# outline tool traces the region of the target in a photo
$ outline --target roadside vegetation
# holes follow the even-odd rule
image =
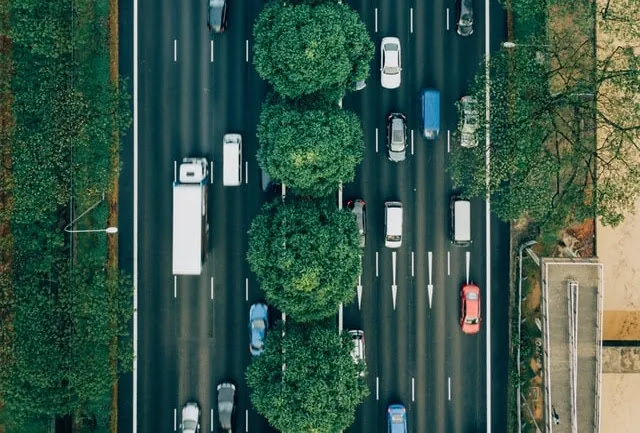
[[[350,354],[353,344],[347,336],[339,334],[334,320],[340,303],[347,304],[355,299],[355,288],[361,265],[358,228],[353,213],[336,207],[336,195],[340,185],[353,181],[357,165],[362,161],[364,152],[363,134],[360,122],[355,114],[342,109],[341,100],[347,92],[353,90],[357,81],[366,81],[374,49],[366,28],[355,11],[336,0],[272,0],[266,4],[254,25],[254,65],[259,75],[272,86],[274,91],[263,105],[258,127],[259,150],[257,156],[260,166],[276,181],[286,186],[286,197],[266,204],[250,226],[248,259],[269,304],[287,314],[287,320],[268,333],[265,353],[253,360],[246,373],[253,406],[277,429],[285,433],[344,431],[354,420],[356,407],[369,393],[366,382],[360,374],[366,366],[354,363]]]
[[[132,351],[126,340],[131,309],[131,281],[120,273],[107,274],[107,241],[104,233],[69,234],[64,231],[73,218],[93,205],[98,204],[75,228],[102,228],[107,226],[108,208],[101,198],[117,174],[111,164],[112,142],[129,127],[128,99],[109,78],[108,0],[76,0],[73,5],[69,1],[51,0],[46,6],[26,0],[1,2],[3,16],[1,36],[11,47],[10,52],[3,51],[2,63],[12,65],[1,88],[11,106],[3,106],[2,140],[3,148],[2,217],[3,265],[0,308],[2,355],[0,359],[0,399],[4,405],[1,416],[7,432],[45,431],[53,419],[67,418],[77,431],[108,431],[112,407],[112,388],[120,373],[131,365]]]
[[[346,430],[354,421],[356,408],[369,394],[363,374],[365,367],[363,363],[354,363],[350,353],[352,343],[346,334],[338,334],[333,323],[317,322],[311,325],[286,323],[286,327],[281,323],[268,334],[265,352],[251,363],[247,371],[247,382],[252,391],[251,400],[255,408],[264,415],[272,426],[282,433],[298,433],[302,432],[331,433]]]

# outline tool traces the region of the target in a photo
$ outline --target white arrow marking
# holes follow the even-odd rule
[[[397,286],[396,284],[396,262],[397,254],[394,250],[392,253],[392,271],[393,279],[392,288],[393,308],[395,311],[396,307]]]
[[[470,252],[467,251],[466,254],[466,280],[467,284],[469,283],[470,267]]]

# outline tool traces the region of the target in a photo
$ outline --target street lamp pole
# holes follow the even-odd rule
[[[77,230],[69,229],[72,225],[102,202],[105,198],[104,194],[103,192],[101,199],[99,200],[68,224],[65,226],[64,231],[70,233],[80,233],[101,232],[105,232],[108,234],[113,234],[118,232],[118,227],[108,227],[104,229],[89,229]]]

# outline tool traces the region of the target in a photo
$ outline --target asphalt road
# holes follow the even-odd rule
[[[215,411],[216,384],[227,379],[238,385],[236,431],[263,432],[272,430],[251,407],[243,374],[250,360],[247,325],[249,306],[262,296],[246,262],[247,230],[265,197],[260,190],[255,127],[266,88],[251,66],[252,25],[264,2],[232,0],[229,13],[229,27],[223,35],[211,35],[206,26],[206,1],[186,2],[139,0],[139,259],[138,298],[139,327],[137,432],[171,432],[180,421],[180,408],[188,400],[197,400],[202,408],[201,431],[219,431]],[[469,278],[486,288],[486,259],[485,202],[472,202],[472,234],[474,241],[470,248],[455,248],[449,242],[449,197],[453,191],[448,173],[447,130],[455,131],[457,123],[454,102],[464,95],[484,53],[484,2],[476,0],[475,35],[464,39],[455,33],[454,1],[383,0],[377,1],[351,0],[369,29],[377,51],[366,90],[348,95],[343,104],[361,115],[367,151],[353,184],[345,185],[344,198],[364,198],[367,203],[368,238],[363,260],[361,310],[356,303],[345,307],[344,328],[364,328],[371,395],[357,411],[356,421],[349,432],[386,432],[385,410],[388,403],[401,402],[407,406],[410,432],[478,432],[486,430],[486,320],[479,335],[465,336],[459,329],[459,288],[466,279],[466,253],[470,253]],[[171,276],[171,246],[173,163],[187,156],[204,156],[215,162],[209,197],[211,248],[201,277]],[[495,431],[502,431],[506,414],[508,229],[493,218],[491,236],[492,312],[492,424]],[[242,132],[249,182],[238,187],[222,187],[221,144],[225,132]],[[396,309],[392,302],[392,253],[383,246],[383,202],[400,199],[406,208],[403,246],[396,253]],[[379,42],[383,36],[399,36],[403,51],[402,87],[395,90],[382,89],[379,82]],[[409,149],[406,161],[396,165],[386,159],[386,115],[393,110],[406,113],[414,150]],[[441,138],[435,142],[425,142],[420,133],[419,90],[431,86],[442,91]],[[130,223],[132,192],[131,152],[125,152],[121,193],[120,262],[131,260]],[[131,386],[125,377],[120,392],[120,429],[131,432]],[[496,2],[492,4],[492,46],[495,50],[504,36],[504,17]],[[428,301],[429,251],[432,258],[433,303]],[[126,73],[131,52],[124,48],[121,69]],[[128,2],[121,2],[121,21],[127,23]],[[450,30],[446,29],[447,8],[450,8]],[[130,29],[124,29],[120,39],[124,42]],[[483,314],[486,318],[486,298],[483,291]]]

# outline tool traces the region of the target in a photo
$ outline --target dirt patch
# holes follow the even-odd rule
[[[525,317],[532,319],[536,316],[535,312],[539,311],[541,300],[541,289],[539,281],[537,278],[529,278],[530,287],[525,304],[525,313],[530,313],[525,315]]]
[[[603,316],[603,340],[640,340],[640,311],[604,311]]]

